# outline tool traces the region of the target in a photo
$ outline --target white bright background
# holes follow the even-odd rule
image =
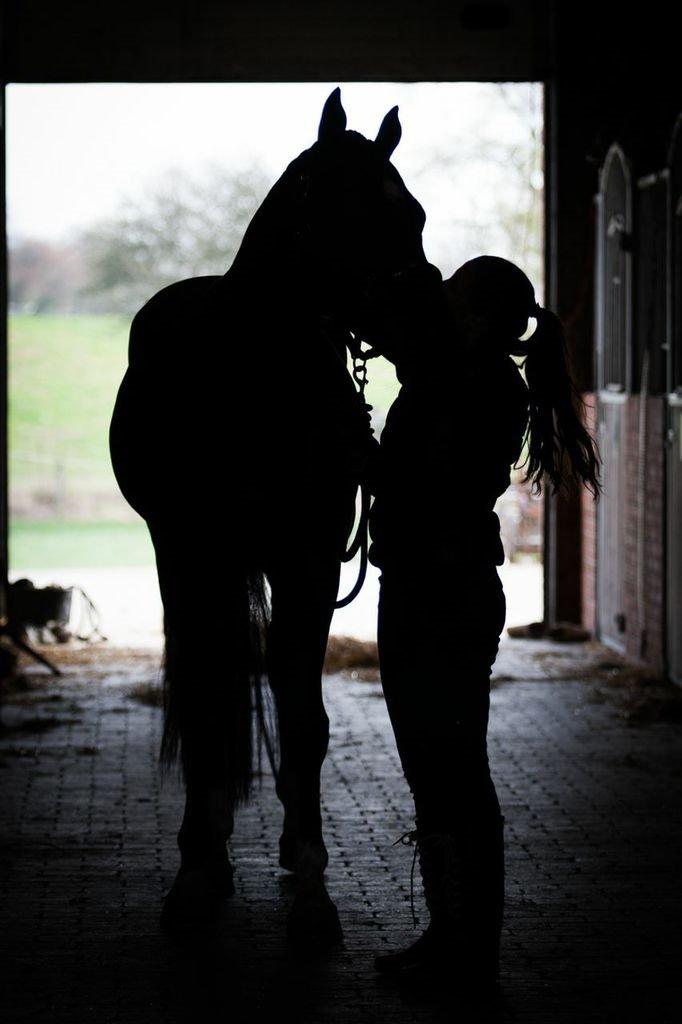
[[[322,84],[165,84],[11,85],[7,97],[7,182],[9,235],[13,238],[67,239],[95,221],[114,213],[121,200],[139,195],[172,167],[197,176],[209,164],[229,165],[235,169],[258,165],[275,181],[292,158],[315,141],[322,104],[337,82]],[[392,160],[428,214],[424,238],[427,256],[448,276],[460,262],[486,250],[514,258],[505,248],[504,235],[496,235],[495,218],[501,196],[513,209],[512,179],[499,159],[499,145],[524,148],[530,132],[541,133],[542,87],[534,84],[503,86],[475,83],[363,84],[341,84],[349,127],[373,138],[385,112],[398,103],[404,136]],[[12,576],[29,574],[39,586],[54,580],[82,585],[102,611],[105,630],[114,642],[159,643],[160,605],[154,569],[19,570]],[[508,626],[541,617],[541,567],[522,564],[501,569],[508,600]],[[373,637],[378,575],[371,570],[361,599],[337,614],[332,631]],[[356,566],[346,566],[342,591],[351,585]]]
[[[122,197],[137,195],[170,167],[197,174],[208,164],[230,165],[236,168],[259,164],[275,181],[293,157],[314,143],[322,105],[336,83],[265,84],[117,84],[13,85],[8,88],[7,117],[8,159],[7,170],[9,236],[57,240],[114,212]],[[397,103],[404,134],[392,161],[427,211],[425,242],[427,254],[447,276],[461,261],[480,252],[473,239],[464,254],[454,224],[473,221],[490,226],[505,179],[505,169],[490,159],[497,143],[524,145],[530,132],[541,130],[543,92],[538,84],[498,85],[482,83],[342,83],[342,98],[350,127],[373,139],[385,112]],[[462,163],[462,154],[475,157]]]

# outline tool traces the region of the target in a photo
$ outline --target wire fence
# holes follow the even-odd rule
[[[129,521],[135,516],[120,493],[112,470],[100,460],[60,453],[19,451],[10,451],[9,466],[10,496],[10,514],[16,519],[95,519],[99,518]]]

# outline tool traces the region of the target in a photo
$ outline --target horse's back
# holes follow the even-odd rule
[[[184,378],[182,373],[183,350],[193,352],[192,339],[188,337],[188,325],[198,321],[220,279],[216,277],[200,277],[177,282],[162,289],[149,299],[134,317],[131,325],[128,350],[129,364],[118,392],[111,423],[109,437],[112,463],[117,480],[126,499],[145,518],[156,491],[160,491],[170,469],[168,462],[175,454],[176,470],[181,447],[181,433],[174,424],[183,419],[181,408],[191,405],[191,375],[186,354]]]
[[[280,316],[261,296],[242,292],[225,278],[194,278],[167,287],[151,298],[135,317],[131,328],[129,366],[119,391],[109,436],[114,471],[125,498],[144,518],[167,527],[216,515],[216,530],[229,519],[244,545],[250,537],[270,538],[272,548],[281,548],[287,537],[298,536],[300,543],[313,544],[334,532],[343,541],[352,498],[363,429],[356,395],[343,363],[327,341]]]
[[[150,372],[158,372],[162,364],[173,358],[172,342],[178,338],[194,320],[201,317],[207,305],[211,305],[213,296],[223,279],[218,276],[203,276],[179,281],[162,288],[147,301],[134,316],[131,326],[128,354],[129,365],[134,368],[148,367]]]

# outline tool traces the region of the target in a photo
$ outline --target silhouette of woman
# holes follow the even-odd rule
[[[463,265],[444,284],[437,271],[421,278],[420,290],[403,294],[403,308],[394,315],[404,326],[401,334],[373,338],[373,345],[395,362],[402,390],[389,412],[374,473],[370,560],[381,568],[378,635],[382,684],[404,772],[415,801],[415,829],[401,839],[415,842],[431,924],[408,949],[375,958],[377,971],[404,977],[429,970],[457,971],[461,983],[495,984],[503,906],[503,820],[489,768],[486,741],[489,707],[489,680],[505,618],[505,599],[496,567],[505,560],[494,503],[510,483],[510,469],[527,445],[526,477],[538,493],[546,477],[554,491],[571,482],[587,485],[596,497],[600,489],[596,448],[581,422],[578,395],[568,370],[562,325],[554,314],[537,305],[532,284],[519,268],[504,259],[484,255]],[[511,355],[525,355],[526,384]],[[529,341],[520,341],[531,317],[538,322]]]

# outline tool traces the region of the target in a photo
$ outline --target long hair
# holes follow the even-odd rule
[[[532,283],[515,264],[499,257],[481,256],[469,261],[459,268],[449,283],[466,315],[475,317],[484,327],[485,344],[501,345],[505,353],[525,357],[525,373],[529,396],[529,417],[525,440],[527,451],[525,480],[531,482],[535,493],[541,493],[544,478],[548,479],[555,494],[573,483],[585,485],[596,499],[601,491],[599,475],[600,461],[596,445],[584,424],[584,404],[577,389],[570,369],[563,326],[557,315],[537,304]],[[536,329],[528,340],[520,340],[531,317],[537,321]]]
[[[536,330],[526,344],[520,343],[514,349],[515,353],[526,350],[525,372],[529,393],[529,422],[526,441],[528,448],[525,481],[531,481],[536,494],[541,491],[544,475],[549,479],[554,493],[563,489],[569,481],[586,486],[596,499],[601,491],[599,475],[600,462],[596,444],[584,425],[584,403],[576,387],[569,366],[566,341],[562,323],[553,312],[536,305],[533,314],[537,322]]]

